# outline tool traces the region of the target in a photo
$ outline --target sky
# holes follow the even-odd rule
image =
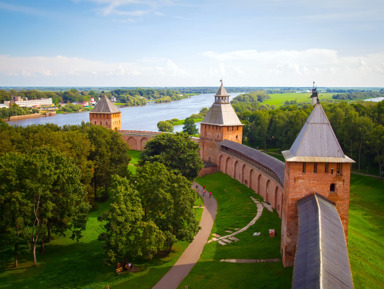
[[[0,86],[116,86],[120,87],[155,86],[219,86],[219,80],[223,79],[225,86],[295,86],[310,87],[314,80],[318,87],[384,87],[384,0],[376,0],[166,0],[0,0]]]

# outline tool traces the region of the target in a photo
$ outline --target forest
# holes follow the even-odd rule
[[[358,101],[352,102],[340,101],[338,102],[329,102],[321,103],[324,109],[335,133],[343,149],[344,153],[356,161],[353,168],[359,171],[369,171],[383,176],[384,152],[384,101],[378,102],[370,102]],[[244,126],[244,136],[246,143],[253,147],[263,149],[271,149],[286,150],[290,148],[312,110],[312,105],[308,104],[301,104],[285,105],[279,108],[273,106],[265,105],[260,102],[245,102],[237,101],[236,97],[232,102],[233,106]]]

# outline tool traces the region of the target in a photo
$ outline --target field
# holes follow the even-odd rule
[[[200,259],[187,277],[181,284],[179,288],[216,288],[291,288],[292,268],[284,268],[281,263],[262,263],[240,264],[219,262],[223,259],[265,259],[280,258],[280,232],[281,222],[276,212],[272,213],[264,209],[261,218],[245,232],[235,235],[240,241],[223,246],[215,242],[206,244]],[[250,194],[260,200],[261,198],[248,188],[237,181],[221,173],[217,173],[196,179],[199,184],[205,185],[208,191],[212,191],[214,196],[218,202],[218,211],[212,232],[224,236],[229,233],[224,231],[243,227],[253,219],[257,210],[255,205],[250,198]],[[271,228],[276,228],[277,238],[270,238],[267,231]],[[260,236],[254,237],[253,232],[261,232]]]
[[[350,203],[349,222],[349,255],[351,267],[353,275],[354,283],[356,289],[371,288],[384,288],[384,247],[383,249],[384,240],[384,182],[374,178],[351,174],[351,181]]]
[[[311,93],[307,92],[309,93],[292,93],[274,94],[270,94],[271,98],[264,101],[263,104],[275,105],[273,106],[278,107],[279,107],[285,104],[286,101],[297,101],[297,103],[310,103],[313,101],[310,97]],[[319,97],[321,103],[322,100],[331,100],[334,93],[319,93]]]

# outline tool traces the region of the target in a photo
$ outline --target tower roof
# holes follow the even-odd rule
[[[321,105],[320,104],[316,104],[313,109],[306,122],[290,149],[282,152],[286,161],[291,162],[325,162],[352,163],[355,161],[344,155],[343,151],[340,145],[325,113]]]
[[[231,126],[235,125],[238,126],[242,125],[232,106],[229,102],[229,95],[223,85],[223,83],[221,80],[221,85],[215,96],[215,101],[202,122],[202,124],[207,124],[223,126]]]
[[[221,85],[216,94],[216,96],[229,96],[229,95],[223,85],[223,83],[221,80]]]
[[[95,106],[90,113],[120,113],[120,110],[104,95],[103,95]]]

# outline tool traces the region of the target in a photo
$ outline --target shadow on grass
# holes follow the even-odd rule
[[[174,251],[168,256],[164,257],[156,257],[150,261],[141,261],[133,262],[137,269],[137,272],[125,272],[119,275],[115,274],[115,265],[106,266],[103,261],[105,257],[101,248],[101,242],[95,240],[88,243],[81,242],[68,245],[53,245],[47,244],[45,254],[38,254],[38,267],[33,267],[33,263],[23,258],[20,263],[20,268],[9,268],[0,272],[0,288],[105,288],[109,285],[119,289],[120,283],[128,285],[132,288],[151,288],[172,266],[179,253]],[[185,247],[185,244],[179,244],[179,249]]]

